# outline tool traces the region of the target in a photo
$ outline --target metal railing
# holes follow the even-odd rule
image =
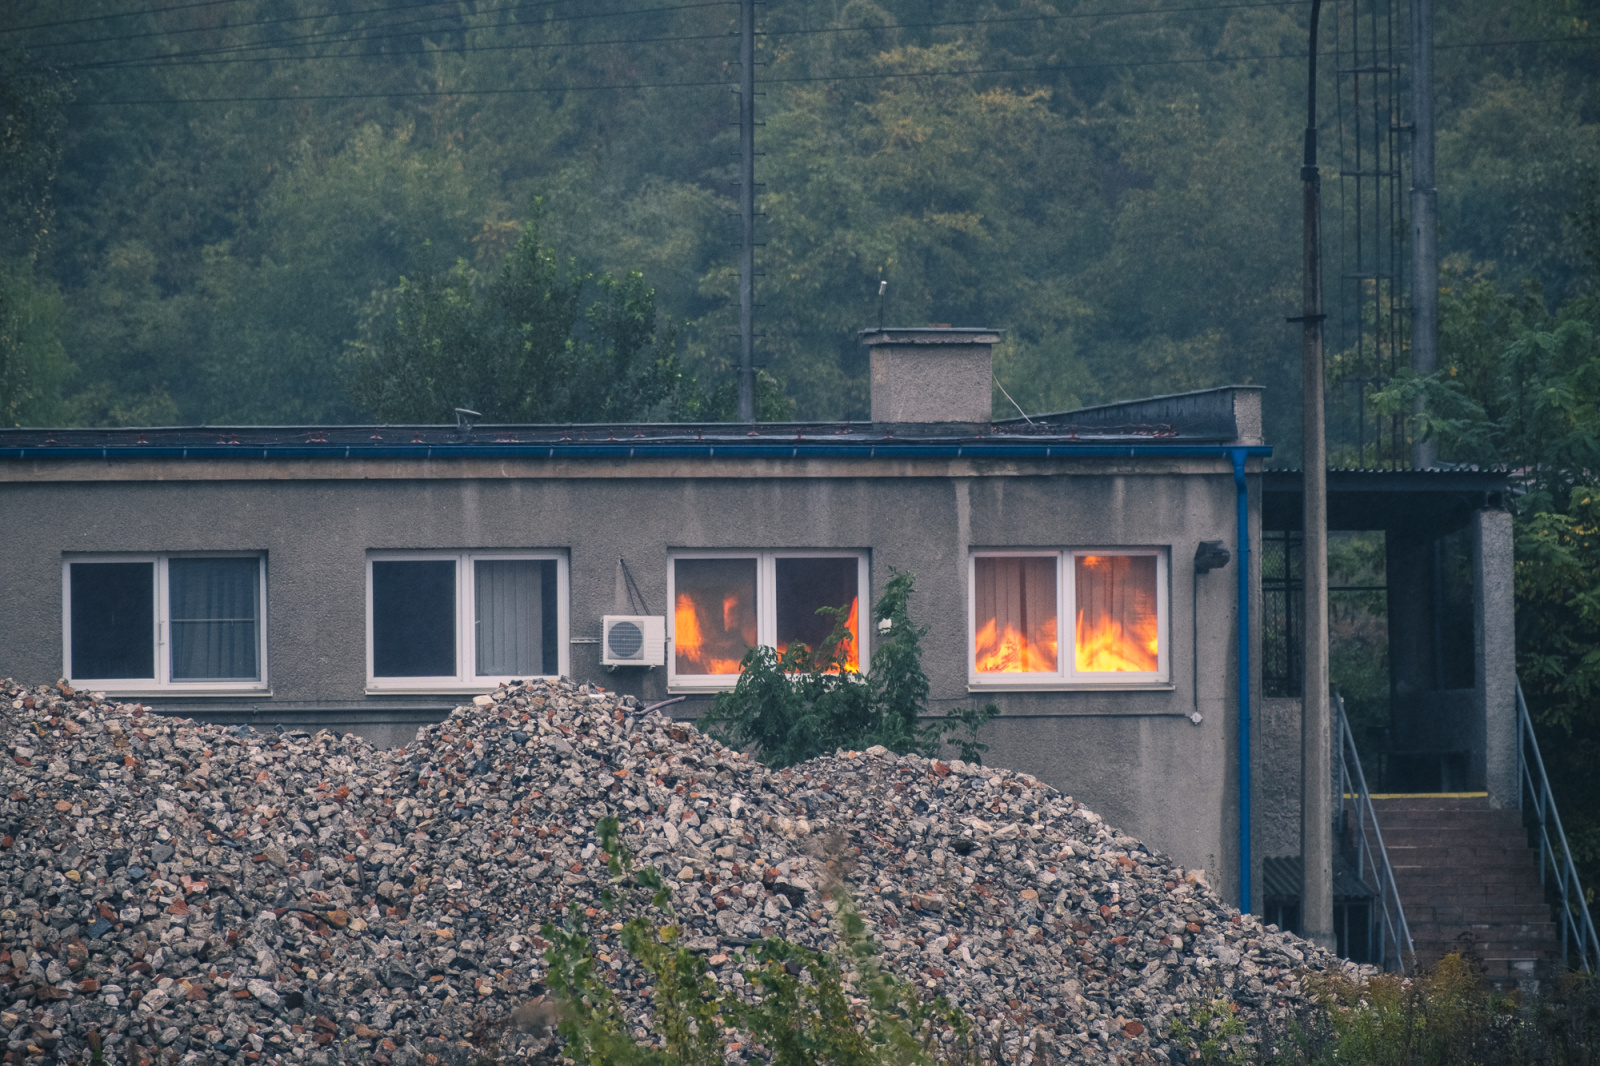
[[[1414,958],[1414,947],[1393,873],[1341,696],[1335,691],[1332,695],[1339,744],[1337,806],[1340,831],[1353,836],[1357,875],[1376,895],[1379,938],[1378,962],[1387,970],[1405,973]]]
[[[1519,783],[1518,804],[1526,811],[1530,809],[1526,801],[1529,797],[1537,831],[1541,882],[1549,893],[1553,873],[1555,898],[1553,902],[1559,914],[1563,956],[1576,969],[1592,972],[1600,961],[1600,945],[1545,770],[1519,679],[1516,684],[1518,779]]]

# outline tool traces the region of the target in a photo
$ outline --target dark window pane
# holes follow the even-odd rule
[[[72,563],[70,570],[71,653],[73,677],[85,679],[154,679],[154,564],[149,562],[122,563]]]
[[[171,559],[168,563],[168,591],[172,647],[171,675],[174,680],[257,680],[259,561],[253,558],[226,559]]]
[[[483,560],[475,562],[475,615],[476,671],[479,676],[531,677],[547,673],[544,662],[544,630],[554,626],[554,616],[545,614],[543,588],[545,563],[533,560]]]
[[[542,633],[542,674],[554,676],[560,673],[558,653],[558,632],[557,561],[546,560],[540,563],[542,578],[541,596],[543,617],[547,620]]]
[[[755,607],[757,568],[755,559],[681,559],[675,561],[674,646],[676,672],[682,674],[737,674],[743,655],[757,640]]]
[[[376,561],[372,567],[372,618],[374,677],[456,677],[456,623],[455,562],[446,560],[428,561]]]
[[[780,653],[796,640],[814,651],[824,642],[838,623],[844,622],[851,639],[837,651],[847,669],[859,670],[859,564],[856,558],[778,558],[776,562],[776,641]],[[817,612],[824,607],[841,609],[847,612],[843,618]]]

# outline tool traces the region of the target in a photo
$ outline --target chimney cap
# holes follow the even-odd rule
[[[889,327],[862,329],[858,334],[865,345],[892,344],[998,344],[1005,331],[984,327],[939,327]]]

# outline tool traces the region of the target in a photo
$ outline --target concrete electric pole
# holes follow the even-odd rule
[[[741,162],[740,196],[741,238],[739,289],[740,307],[740,339],[738,393],[738,421],[745,423],[755,423],[755,375],[753,363],[754,299],[754,229],[755,207],[754,166],[754,50],[755,0],[740,0],[740,142]]]
[[[1432,0],[1411,0],[1411,88],[1413,117],[1411,210],[1412,270],[1412,304],[1411,343],[1412,369],[1419,375],[1431,374],[1438,369],[1438,293],[1437,194],[1434,170],[1433,61]],[[1437,441],[1416,439],[1412,445],[1412,466],[1417,470],[1437,465]],[[1419,395],[1413,413],[1420,415],[1427,409],[1424,401]]]
[[[1332,905],[1332,820],[1331,797],[1332,737],[1329,701],[1326,473],[1322,297],[1320,251],[1320,178],[1317,162],[1317,114],[1316,105],[1318,28],[1321,0],[1312,0],[1309,44],[1308,110],[1301,178],[1303,187],[1303,293],[1302,328],[1303,422],[1303,582],[1304,628],[1302,703],[1302,858],[1301,935],[1331,949],[1334,944]]]

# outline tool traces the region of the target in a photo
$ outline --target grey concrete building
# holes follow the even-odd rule
[[[1263,659],[1287,623],[1263,610],[1293,610],[1289,582],[1263,596],[1262,534],[1289,536],[1293,476],[1262,473],[1261,390],[1237,386],[1019,420],[991,417],[991,330],[884,329],[863,334],[871,349],[874,422],[837,424],[226,428],[0,431],[0,675],[85,686],[206,720],[351,730],[394,745],[472,694],[517,677],[562,674],[655,701],[686,696],[671,712],[692,717],[733,680],[747,646],[817,640],[819,606],[848,611],[860,663],[871,662],[871,604],[897,569],[916,574],[913,616],[923,626],[934,709],[993,701],[1002,713],[985,731],[991,760],[1052,782],[1237,898],[1262,877],[1262,856],[1292,854],[1299,775],[1297,706],[1281,683],[1263,715]],[[1510,749],[1508,547],[1494,481],[1440,474],[1426,491],[1451,497],[1451,521],[1471,526],[1476,586],[1470,682],[1432,685],[1417,708],[1415,751],[1451,752],[1453,771],[1503,796]],[[1398,677],[1435,651],[1397,649]]]

